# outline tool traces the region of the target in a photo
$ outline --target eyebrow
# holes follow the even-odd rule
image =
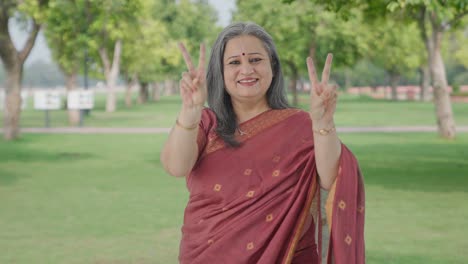
[[[265,56],[265,55],[259,52],[251,52],[253,53],[248,53],[245,55],[260,55]],[[232,58],[240,57],[242,55],[233,55],[235,56],[231,56],[226,59],[228,60]]]

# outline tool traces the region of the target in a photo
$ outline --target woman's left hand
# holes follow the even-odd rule
[[[328,83],[330,72],[331,65],[333,56],[330,52],[327,56],[326,62],[322,73],[322,77],[320,82],[318,81],[314,63],[311,57],[307,57],[307,62],[308,72],[311,84],[310,99],[310,115],[314,125],[321,126],[325,126],[334,125],[334,114],[336,109],[337,97],[337,89],[336,85],[329,85]]]

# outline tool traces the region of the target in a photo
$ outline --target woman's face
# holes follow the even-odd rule
[[[223,58],[224,70],[224,80],[227,91],[230,95],[232,100],[240,102],[245,102],[266,101],[266,93],[269,88],[272,81],[273,75],[271,64],[270,57],[261,40],[253,36],[245,35],[231,39],[227,42]]]

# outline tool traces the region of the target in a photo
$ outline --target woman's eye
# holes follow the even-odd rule
[[[260,58],[253,58],[249,60],[251,61],[249,62],[253,63],[257,63],[263,60]]]
[[[240,64],[240,62],[236,60],[232,60],[234,61],[231,61],[227,64],[235,65]]]

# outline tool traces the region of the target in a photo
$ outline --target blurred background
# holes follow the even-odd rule
[[[352,149],[359,161],[366,185],[366,251],[368,263],[468,263],[468,229],[464,227],[468,218],[468,55],[468,0],[351,0],[347,1],[315,0],[251,1],[235,0],[0,0],[0,108],[2,115],[0,126],[3,138],[0,142],[0,263],[176,263],[183,215],[188,196],[184,180],[172,178],[165,173],[159,161],[160,150],[180,108],[178,85],[180,74],[187,69],[176,43],[184,42],[197,65],[199,43],[204,42],[209,50],[219,32],[232,21],[253,21],[264,27],[272,36],[277,46],[286,80],[285,85],[291,105],[308,110],[310,88],[305,61],[307,56],[313,57],[319,72],[328,52],[335,54],[330,80],[339,86],[339,98],[335,119],[340,139]]]

